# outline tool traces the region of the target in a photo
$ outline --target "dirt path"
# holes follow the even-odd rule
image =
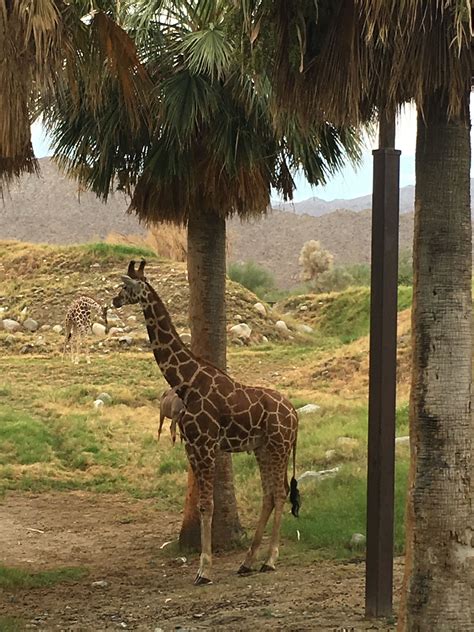
[[[160,548],[164,542],[176,539],[181,516],[158,511],[154,501],[138,501],[123,497],[70,492],[35,495],[11,493],[0,503],[0,549],[1,563],[30,571],[52,569],[64,566],[81,566],[89,571],[82,581],[42,588],[0,592],[0,616],[18,617],[26,621],[29,629],[95,632],[125,629],[151,632],[179,630],[325,631],[394,630],[393,625],[365,621],[363,617],[364,589],[364,564],[319,562],[308,566],[296,565],[283,557],[275,574],[256,574],[243,578],[235,574],[243,553],[218,556],[215,560],[214,584],[206,587],[193,587],[192,581],[197,565],[196,558],[185,564],[173,557],[170,547]],[[402,563],[397,561],[395,569],[395,585],[400,586]],[[96,581],[106,582],[105,586],[93,586]]]

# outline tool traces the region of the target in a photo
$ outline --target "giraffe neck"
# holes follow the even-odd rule
[[[146,283],[146,290],[140,299],[152,351],[157,362],[166,380],[171,387],[177,387],[182,386],[185,380],[183,373],[180,369],[181,365],[197,364],[196,358],[183,344],[172,322],[169,314],[161,299],[150,285]]]

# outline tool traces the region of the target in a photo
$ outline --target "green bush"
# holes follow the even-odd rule
[[[275,280],[271,273],[264,268],[252,261],[242,263],[233,263],[228,266],[228,276],[233,281],[239,283],[263,299],[271,292],[275,290]]]

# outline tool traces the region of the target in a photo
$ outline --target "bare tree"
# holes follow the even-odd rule
[[[302,269],[301,272],[301,279],[315,284],[320,276],[332,268],[333,260],[333,255],[328,251],[323,249],[319,241],[311,240],[305,243],[302,248],[300,253],[298,262]]]

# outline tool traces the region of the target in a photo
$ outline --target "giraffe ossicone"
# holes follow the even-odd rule
[[[279,534],[284,505],[289,492],[293,515],[298,515],[300,501],[295,474],[298,419],[295,409],[288,399],[276,391],[267,388],[246,386],[233,379],[225,372],[195,356],[181,341],[163,302],[144,276],[144,260],[136,270],[135,262],[131,260],[126,276],[122,277],[123,286],[111,303],[117,308],[127,304],[141,304],[153,354],[167,382],[183,402],[184,408],[177,421],[181,435],[184,440],[186,452],[198,484],[201,528],[201,552],[199,569],[194,584],[206,584],[211,582],[212,551],[211,532],[215,459],[218,450],[230,452],[254,451],[260,471],[263,495],[261,512],[252,543],[238,572],[244,574],[253,570],[266,524],[274,510],[274,519],[268,553],[260,571],[274,570],[279,551]],[[287,470],[291,452],[293,456],[293,475],[289,486]]]

